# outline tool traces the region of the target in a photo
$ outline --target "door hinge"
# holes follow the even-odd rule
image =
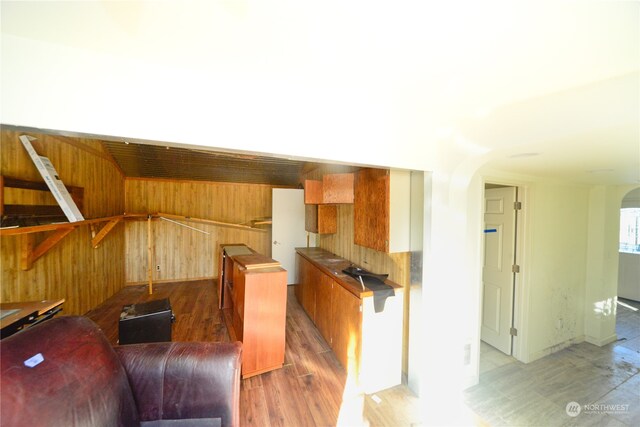
[[[363,311],[363,307],[361,303],[359,306],[359,312],[362,312]]]
[[[519,273],[520,271],[520,266],[516,264],[515,264],[513,265],[512,266],[512,273]]]
[[[511,327],[510,330],[510,334],[511,336],[515,336],[519,335],[517,333],[517,329],[513,327]]]
[[[522,202],[518,201],[517,201],[515,202],[514,203],[514,210],[521,210],[522,208]]]

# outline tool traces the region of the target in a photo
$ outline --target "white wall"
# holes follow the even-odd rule
[[[589,191],[589,187],[552,183],[537,183],[531,187],[530,210],[530,229],[525,237],[530,248],[530,255],[525,266],[526,285],[529,289],[528,314],[528,326],[526,331],[528,354],[522,356],[524,360],[531,361],[556,351],[576,341],[582,341],[584,332],[584,303],[587,254]]]
[[[619,253],[618,291],[618,296],[636,301],[640,301],[640,254],[623,253]],[[621,208],[640,207],[640,187],[626,194],[622,201]]]
[[[635,187],[627,185],[625,186],[593,186],[590,190],[589,221],[589,234],[587,258],[587,274],[585,304],[585,340],[597,345],[603,345],[615,341],[616,337],[615,326],[616,318],[615,314],[618,289],[619,245],[619,230],[620,208],[623,196]]]

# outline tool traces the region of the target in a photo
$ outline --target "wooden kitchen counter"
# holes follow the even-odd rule
[[[363,289],[361,282],[342,272],[346,268],[355,266],[347,260],[320,248],[297,248],[297,282],[295,294],[302,307],[332,350],[340,363],[367,394],[399,385],[402,379],[402,348],[404,301],[404,289],[398,284],[388,280],[383,282],[392,288],[373,291],[368,288]]]
[[[359,267],[349,261],[321,248],[296,248],[297,253],[312,263],[322,271],[331,277],[348,291],[356,297],[361,298],[373,296],[373,291],[367,288],[364,291],[360,282],[354,278],[342,272],[342,270],[352,266]],[[384,283],[399,291],[403,290],[402,286],[389,280],[385,280]],[[371,272],[381,274],[384,272]]]

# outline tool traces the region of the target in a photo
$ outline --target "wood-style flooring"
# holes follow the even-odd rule
[[[470,424],[500,426],[580,426],[584,425],[635,426],[640,424],[640,304],[623,300],[617,309],[618,341],[603,347],[580,343],[526,365],[481,342],[480,383],[464,392],[464,405],[475,413]],[[287,310],[285,366],[280,369],[241,381],[241,426],[394,426],[416,426],[421,424],[419,400],[404,384],[369,396],[358,391],[294,296],[293,287],[289,287]],[[229,336],[219,309],[215,283],[210,280],[156,285],[153,296],[149,296],[145,286],[127,287],[87,315],[103,329],[112,344],[116,344],[118,319],[123,305],[168,297],[177,320],[172,328],[175,341],[229,341]],[[577,417],[567,416],[566,405],[574,400],[585,408]]]
[[[406,386],[402,385],[371,395],[365,395],[358,391],[316,328],[299,305],[290,285],[288,290],[285,363],[283,368],[243,380],[241,384],[240,401],[241,426],[296,426],[410,426],[420,424],[418,399]],[[113,345],[117,345],[118,333],[118,320],[123,305],[169,297],[176,320],[172,332],[174,341],[229,341],[229,335],[218,306],[216,284],[211,280],[154,285],[154,295],[149,295],[145,286],[127,287],[86,315],[99,325]]]
[[[465,401],[469,408],[492,426],[640,426],[640,303],[620,299],[617,308],[617,341],[601,347],[585,342],[574,345],[525,365],[482,342],[481,346],[480,383],[465,391]],[[581,411],[571,416],[567,413],[567,407],[572,401],[581,406]]]

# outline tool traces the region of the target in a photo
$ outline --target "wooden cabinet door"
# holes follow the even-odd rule
[[[333,205],[317,205],[317,234],[332,234],[337,233],[337,206]]]
[[[304,204],[318,204],[323,203],[323,185],[322,181],[316,180],[304,180]]]
[[[340,287],[330,278],[318,270],[319,278],[316,288],[316,315],[315,324],[321,334],[330,345],[332,341],[332,319],[333,315],[332,308],[333,306],[334,292],[333,288]]]
[[[322,197],[323,203],[329,204],[336,203],[341,203],[352,204],[354,201],[354,173],[343,173],[341,174],[327,174],[323,176],[322,185]]]
[[[356,174],[354,187],[354,243],[361,246],[384,252],[388,252],[389,245],[390,217],[389,205],[390,195],[390,181],[388,171],[380,169],[361,169]]]
[[[305,205],[305,230],[309,232],[321,234],[333,234],[337,232],[337,205]]]
[[[304,280],[302,292],[302,299],[301,303],[311,320],[315,322],[316,314],[316,300],[315,289],[319,271],[306,260],[302,260],[302,268]]]
[[[233,286],[232,290],[233,300],[232,305],[232,319],[233,327],[235,331],[237,339],[243,341],[244,327],[245,290],[245,276],[237,264],[233,263],[232,275],[233,277]]]
[[[305,277],[305,273],[304,264],[307,262],[298,254],[296,254],[296,262],[298,278],[297,279],[297,284],[295,287],[294,291],[297,301],[302,305],[304,289]]]
[[[245,291],[244,313],[242,374],[243,378],[254,374],[281,367],[284,361],[285,348],[286,318],[287,272],[283,269],[276,272],[253,272],[245,269],[243,284]]]
[[[332,339],[331,346],[338,360],[345,368],[349,374],[358,375],[358,369],[360,361],[362,320],[361,305],[361,300],[339,285],[334,285],[333,290],[331,323],[331,329]]]

